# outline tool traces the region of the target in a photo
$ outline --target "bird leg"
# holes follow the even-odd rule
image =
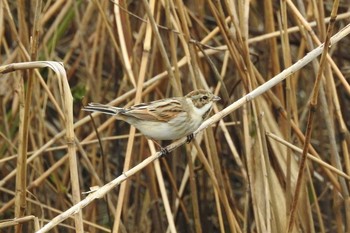
[[[152,139],[151,139],[154,143],[160,150],[160,157],[163,157],[167,155],[168,153],[169,155],[169,152],[167,148],[163,148],[159,143]]]

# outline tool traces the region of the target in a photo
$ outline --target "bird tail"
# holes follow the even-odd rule
[[[100,112],[106,114],[112,115],[116,115],[125,111],[123,108],[121,108],[105,105],[97,103],[89,103],[88,106],[83,107],[82,111],[83,110],[85,111],[96,112]]]

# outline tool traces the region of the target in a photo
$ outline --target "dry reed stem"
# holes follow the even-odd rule
[[[33,221],[34,223],[34,230],[37,231],[40,229],[39,223],[39,219],[36,217],[32,215],[28,216],[22,217],[21,218],[15,219],[14,220],[1,223],[0,224],[0,229],[12,226],[20,225],[29,221]]]
[[[284,97],[281,101],[285,106],[287,117],[286,121],[283,121],[281,126],[284,131],[285,137],[287,141],[291,141],[291,122],[293,112],[294,114],[294,119],[299,119],[295,117],[297,110],[294,96],[292,90],[291,80],[287,78],[286,82],[286,86],[285,90],[286,94],[285,102],[284,101]],[[281,31],[281,40],[283,55],[283,62],[285,67],[289,67],[292,63],[291,58],[291,53],[289,43],[289,38],[287,32],[288,22],[286,2],[282,0],[281,5],[281,15],[279,19],[279,27]],[[291,200],[292,181],[291,176],[292,176],[291,163],[291,152],[288,148],[287,153],[287,160],[286,165],[287,163],[286,176],[286,198],[287,214],[289,213]]]
[[[228,198],[227,193],[224,187],[222,173],[218,156],[216,148],[213,137],[212,129],[208,129],[206,135],[204,135],[206,141],[207,141],[206,145],[207,147],[208,155],[214,174],[215,179],[218,186],[216,190],[221,201],[223,206],[223,209],[226,211],[229,224],[229,225],[231,232],[241,232],[241,228],[240,230],[237,219],[232,208],[230,207]]]
[[[177,215],[179,206],[181,205],[181,208],[183,208],[183,201],[181,200],[185,191],[186,186],[189,179],[189,166],[187,165],[183,174],[180,185],[178,189],[175,189],[177,194],[177,199],[176,197],[174,207],[173,209],[174,215]],[[193,163],[194,163],[197,157],[197,151],[194,147],[191,151],[191,158]],[[196,139],[196,140],[201,141],[202,139],[202,134],[199,134]],[[198,147],[198,145],[195,141],[194,143],[197,149]],[[187,216],[187,211],[186,214],[186,218],[189,219]],[[202,151],[198,151],[199,154]],[[211,169],[206,171],[210,171],[211,173]]]
[[[19,125],[19,137],[20,137],[18,150],[19,154],[16,166],[19,172],[16,174],[16,178],[15,213],[15,217],[20,218],[24,217],[26,211],[27,205],[26,201],[27,171],[26,161],[27,159],[28,137],[29,125],[29,111],[31,104],[32,96],[34,85],[34,79],[32,71],[23,71],[22,76],[22,80],[19,89],[20,106],[19,117],[20,122]],[[25,6],[24,1],[18,0],[18,10],[19,32],[19,36],[22,42],[25,46],[29,46],[28,35],[28,28],[25,21]],[[20,222],[16,227],[16,232],[22,232],[22,225]],[[25,93],[24,87],[24,83],[23,79],[28,79],[28,87]],[[32,48],[35,50],[37,44],[34,44]],[[34,35],[34,38],[37,38],[37,35]],[[34,23],[37,24],[36,20]]]
[[[155,37],[156,41],[164,62],[165,62],[167,73],[167,75],[169,75],[170,82],[175,91],[175,93],[180,93],[179,88],[177,85],[175,78],[173,73],[171,64],[166,53],[166,51],[160,35],[152,12],[150,6],[156,4],[152,0],[150,5],[146,0],[143,0],[143,4],[150,23],[149,25],[152,27],[152,31]],[[154,8],[154,6],[151,7]]]
[[[196,186],[195,177],[194,167],[191,154],[189,151],[188,146],[186,147],[187,151],[187,157],[189,172],[189,177],[191,192],[191,198],[193,213],[193,217],[194,219],[196,232],[197,232],[201,233],[202,231],[200,216],[199,206],[198,201],[198,191]]]
[[[19,90],[20,102],[21,107],[19,113],[20,122],[19,135],[21,139],[19,142],[19,154],[16,166],[18,170],[18,173],[16,173],[16,180],[15,211],[15,218],[19,218],[23,217],[26,210],[26,191],[27,169],[26,164],[27,156],[26,151],[27,153],[28,135],[28,125],[29,115],[28,117],[29,108],[28,104],[25,104],[25,100],[24,85],[22,80]],[[16,227],[16,232],[22,232],[22,224],[18,224]],[[28,77],[23,72],[23,79]]]
[[[115,5],[114,7],[115,19],[117,25],[118,35],[121,51],[122,56],[124,57],[121,59],[125,61],[126,70],[130,79],[130,82],[134,85],[132,86],[136,87],[136,83],[134,75],[132,71],[131,64],[129,57],[130,57],[129,52],[126,50],[128,46],[126,46],[126,41],[123,30],[127,30],[127,27],[128,25],[123,24],[121,17],[121,13],[119,7]],[[117,3],[118,5],[118,0]]]
[[[340,176],[341,176],[349,180],[350,180],[350,176],[343,172],[344,171],[339,170],[331,165],[325,162],[309,153],[307,153],[307,158],[332,171]],[[296,151],[301,154],[302,153],[302,149],[301,149],[285,140],[284,140],[276,135],[273,134],[269,132],[266,132],[266,135],[271,138],[275,140],[288,147],[294,151]]]
[[[320,67],[318,71],[316,81],[313,88],[312,94],[312,98],[310,104],[307,126],[305,136],[305,140],[303,148],[303,152],[300,160],[299,171],[296,186],[292,200],[287,232],[292,232],[295,223],[294,216],[298,203],[302,185],[304,181],[304,177],[303,177],[305,169],[306,163],[306,159],[310,141],[315,112],[316,107],[317,105],[317,101],[322,80],[322,78],[328,51],[331,44],[331,34],[332,34],[336,16],[338,11],[339,1],[335,1],[332,8],[330,25],[329,23],[327,33],[325,40],[320,60]],[[343,188],[343,192],[345,192],[344,187]]]
[[[137,89],[136,88],[136,93],[135,102],[136,104],[140,102],[141,98],[142,86],[144,78],[144,73],[140,71],[140,76],[138,80],[137,87],[135,81],[134,74],[131,68],[130,56],[126,48],[127,48],[124,35],[124,26],[128,26],[122,24],[119,11],[119,7],[115,5],[114,10],[116,15],[115,18],[118,28],[119,39],[121,46],[121,51],[123,56],[122,60],[125,62],[126,70],[131,81]],[[121,184],[121,186],[118,198],[117,207],[116,212],[114,216],[114,221],[113,232],[118,232],[120,227],[119,228],[121,217],[123,204],[127,189],[127,183]],[[123,172],[129,170],[131,163],[131,159],[132,149],[134,142],[134,137],[136,130],[134,127],[131,127],[130,132],[130,136],[128,140],[126,155],[126,159],[125,159],[124,163]]]
[[[174,217],[171,210],[170,205],[168,198],[167,193],[165,186],[164,181],[161,170],[160,165],[158,160],[155,160],[154,163],[154,167],[158,183],[162,198],[165,210],[165,211],[169,225],[170,232],[174,233],[177,232],[176,229],[174,221]],[[148,140],[152,155],[153,153],[154,155],[156,151],[155,148],[154,144],[152,141]]]
[[[53,208],[52,207],[39,202],[39,201],[31,199],[32,198],[27,197],[27,199],[28,203],[35,204],[39,206],[41,206],[41,211],[43,211],[45,209],[49,210],[57,214],[63,213],[60,210]],[[101,230],[105,232],[110,232],[109,229],[105,228],[91,222],[84,220],[83,219],[84,224],[86,224],[89,226],[93,226],[100,230]],[[12,219],[7,222],[4,221],[4,222],[0,224],[0,229],[7,227],[8,227],[8,224],[12,225],[13,222],[16,222],[16,219]],[[13,196],[15,195],[15,192],[6,189],[0,188],[0,190],[1,192],[9,194]],[[28,220],[32,219],[33,220],[35,224],[37,224],[35,219],[33,219],[33,216],[29,216],[31,215],[24,217],[23,220]],[[48,220],[47,219],[39,218],[40,222],[44,222],[42,221],[48,222]],[[38,220],[38,225],[37,229],[39,230],[40,228],[40,224]],[[73,218],[72,215],[70,218],[74,219]],[[21,220],[19,220],[22,222],[25,222]]]

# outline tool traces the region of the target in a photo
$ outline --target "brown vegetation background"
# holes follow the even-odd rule
[[[126,106],[173,96],[181,96],[194,89],[202,88],[209,89],[222,98],[213,111],[218,112],[276,75],[299,60],[349,23],[349,1],[312,1],[232,1],[192,0],[132,1],[64,0],[50,1],[0,0],[0,56],[2,66],[18,62],[41,61],[63,62],[73,98],[74,136],[72,141],[65,135],[67,114],[63,109],[62,88],[56,74],[49,69],[25,70],[0,74],[0,232],[34,232],[80,200],[86,198],[91,187],[102,186],[153,154],[148,141],[127,124],[104,115],[94,115],[93,119],[80,109],[89,102]],[[195,142],[181,146],[169,155],[149,165],[110,191],[104,198],[98,199],[53,228],[50,232],[189,232],[350,232],[350,201],[349,196],[350,164],[349,160],[350,88],[349,84],[350,40],[346,37],[328,49],[329,57],[323,61],[317,58],[263,95],[244,105],[198,135]],[[305,147],[309,153],[303,173],[298,177],[301,152]],[[76,165],[69,155],[69,145],[75,145]],[[317,98],[313,98],[317,76],[321,81]],[[332,21],[333,31],[328,31],[331,14],[336,21]],[[172,142],[162,142],[164,146]],[[310,132],[310,141],[306,132]]]

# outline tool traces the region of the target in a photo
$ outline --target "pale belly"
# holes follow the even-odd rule
[[[194,121],[190,122],[186,124],[182,123],[182,119],[177,119],[175,123],[175,121],[171,121],[167,123],[162,122],[146,121],[141,122],[143,123],[128,122],[133,125],[143,134],[147,137],[151,139],[158,140],[175,140],[189,135],[195,131],[199,127],[202,122],[201,118]]]

